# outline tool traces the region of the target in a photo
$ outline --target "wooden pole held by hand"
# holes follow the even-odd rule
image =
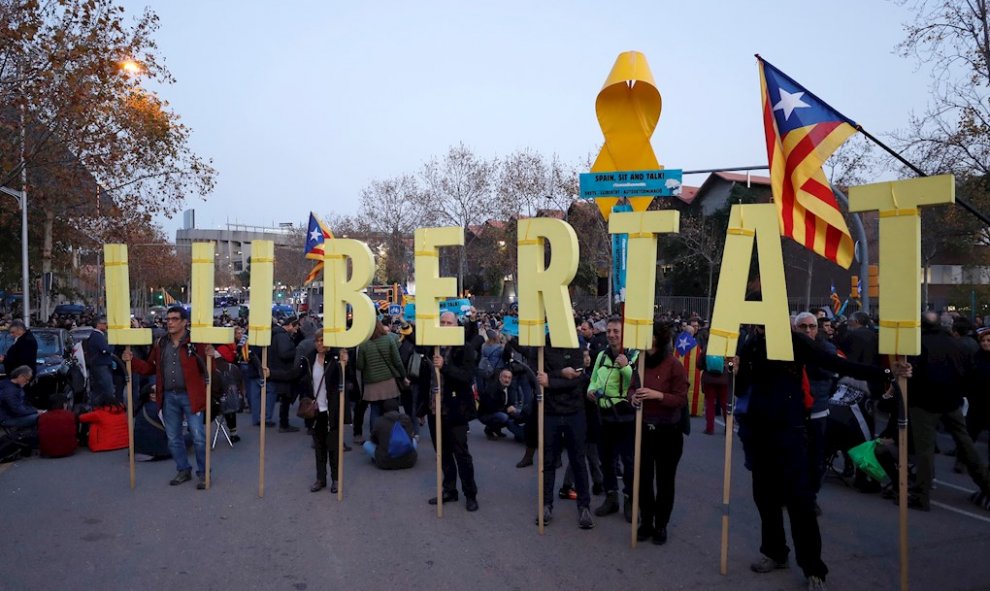
[[[264,374],[265,371],[268,367],[268,346],[262,347],[262,373],[261,377],[262,381],[260,403],[260,414],[259,473],[259,488],[258,497],[264,498],[265,476],[265,437],[266,433],[267,379]]]
[[[722,501],[723,509],[721,523],[722,524],[720,558],[720,575],[727,575],[728,561],[729,510],[730,504],[732,451],[733,441],[735,394],[735,366],[734,362],[728,362],[728,368],[732,375],[732,381],[728,407],[726,411],[725,424],[726,428],[725,435],[725,452],[723,479],[723,496]]]
[[[436,462],[436,468],[437,518],[443,517],[443,494],[442,483],[443,479],[442,468],[442,395],[441,372],[439,368],[434,365],[435,381],[433,390],[435,410],[434,416],[435,424]],[[440,356],[440,347],[435,345],[434,350],[434,356]]]
[[[126,401],[128,420],[128,444],[129,456],[130,486],[132,490],[136,487],[135,459],[134,430],[133,393],[133,382],[132,365],[130,359],[126,363]],[[130,352],[130,347],[127,347],[125,351]]]
[[[902,591],[907,591],[909,586],[909,558],[908,535],[908,435],[908,381],[904,376],[897,379],[901,395],[899,400],[898,419],[898,488],[900,567],[900,587]],[[891,355],[890,359],[892,366],[897,358]],[[902,356],[901,361],[906,362],[906,356]]]
[[[631,547],[635,548],[637,544],[637,532],[639,512],[641,473],[640,467],[641,465],[643,422],[643,403],[638,401],[635,405],[636,414],[635,426],[633,478],[632,491]],[[638,358],[638,372],[640,387],[645,387],[645,351],[640,351]]]
[[[538,508],[537,506],[538,526],[538,531],[540,535],[544,535],[544,513],[543,509],[545,501],[544,496],[544,475],[545,459],[544,455],[545,447],[544,420],[545,422],[544,405],[544,388],[538,384],[537,395],[538,439],[538,448],[537,453],[538,457],[537,466]],[[538,355],[538,372],[544,372],[544,346],[537,347]]]
[[[205,407],[206,416],[205,421],[205,486],[208,491],[211,483],[211,448],[212,406],[212,384],[211,380],[212,376],[213,359],[212,355],[206,355],[206,371],[205,382],[206,386]]]
[[[344,471],[344,435],[345,399],[346,361],[340,360],[340,382],[338,390],[339,398],[338,439],[337,479],[338,484],[337,501],[343,501]]]

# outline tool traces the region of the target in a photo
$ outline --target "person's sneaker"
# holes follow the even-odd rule
[[[586,507],[583,507],[579,510],[578,525],[580,529],[588,530],[594,528],[595,524],[592,518],[590,508]]]
[[[664,545],[667,540],[667,531],[665,526],[656,530],[652,537],[652,543],[655,545]]]
[[[357,434],[353,436],[352,440],[355,445],[362,445],[365,441],[365,437],[361,434]]]
[[[206,484],[205,478],[201,477],[199,477],[196,487],[197,490],[206,490],[207,487]]]
[[[338,492],[338,482],[335,480],[331,482],[330,489],[330,493],[335,494]]]
[[[326,487],[326,483],[322,481],[316,480],[311,486],[309,490],[314,493],[319,491]]]
[[[297,427],[290,425],[289,426],[281,427],[278,428],[279,433],[292,433],[300,431],[301,430]]]
[[[466,510],[469,512],[473,512],[478,511],[479,507],[476,497],[466,497]]]
[[[234,443],[241,441],[241,437],[240,436],[236,434],[232,434],[231,437],[231,442]]]
[[[492,440],[493,441],[497,439],[496,435],[495,435],[494,431],[487,427],[485,427],[484,432],[485,435],[488,440]]]
[[[349,452],[352,451],[352,447],[348,445],[345,443],[343,447],[343,451],[345,452]]]
[[[576,499],[576,493],[572,487],[566,486],[560,488],[558,492],[558,497],[561,499],[569,499],[572,492],[574,492]]]
[[[170,485],[174,486],[179,485],[188,481],[191,480],[191,470],[184,470],[178,472],[174,478],[170,481]]]
[[[780,569],[785,569],[789,567],[788,561],[778,562],[764,555],[760,560],[751,564],[750,567],[753,572],[760,573],[768,573]]]
[[[566,497],[570,500],[576,500],[577,498],[577,494],[576,490],[572,489],[568,492],[568,497]]]
[[[552,506],[548,505],[544,505],[543,510],[543,521],[544,525],[548,525],[552,520]],[[540,518],[539,515],[534,519],[534,524],[539,525]]]
[[[827,591],[827,587],[825,583],[824,579],[817,576],[809,576],[808,579],[808,583],[807,587],[808,591]]]

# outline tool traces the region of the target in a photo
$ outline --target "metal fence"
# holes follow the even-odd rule
[[[714,299],[692,296],[657,296],[654,303],[657,313],[669,312],[675,315],[688,316],[695,314],[709,320],[714,306]],[[572,307],[578,311],[603,311],[609,309],[609,297],[603,296],[573,295],[572,300]],[[476,296],[471,299],[478,311],[488,311],[495,312],[507,310],[512,303],[507,298],[496,296]],[[830,305],[829,298],[812,298],[810,304],[802,297],[790,297],[788,301],[789,311],[796,312],[826,307]],[[618,311],[617,307],[613,306],[613,311]]]

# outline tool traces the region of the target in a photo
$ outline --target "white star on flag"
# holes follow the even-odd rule
[[[689,342],[686,337],[682,337],[679,341],[677,347],[678,349],[685,350],[689,347]]]
[[[313,241],[317,241],[322,235],[322,233],[318,230],[313,230],[310,234],[310,240]]]
[[[790,93],[780,87],[780,101],[773,106],[773,111],[782,110],[786,121],[795,109],[800,108],[808,108],[811,106],[800,99],[806,93],[802,92]]]

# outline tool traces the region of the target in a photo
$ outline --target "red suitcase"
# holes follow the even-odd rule
[[[38,421],[39,450],[42,456],[54,458],[69,456],[75,452],[78,447],[76,418],[73,412],[62,409],[55,409],[41,414]]]

